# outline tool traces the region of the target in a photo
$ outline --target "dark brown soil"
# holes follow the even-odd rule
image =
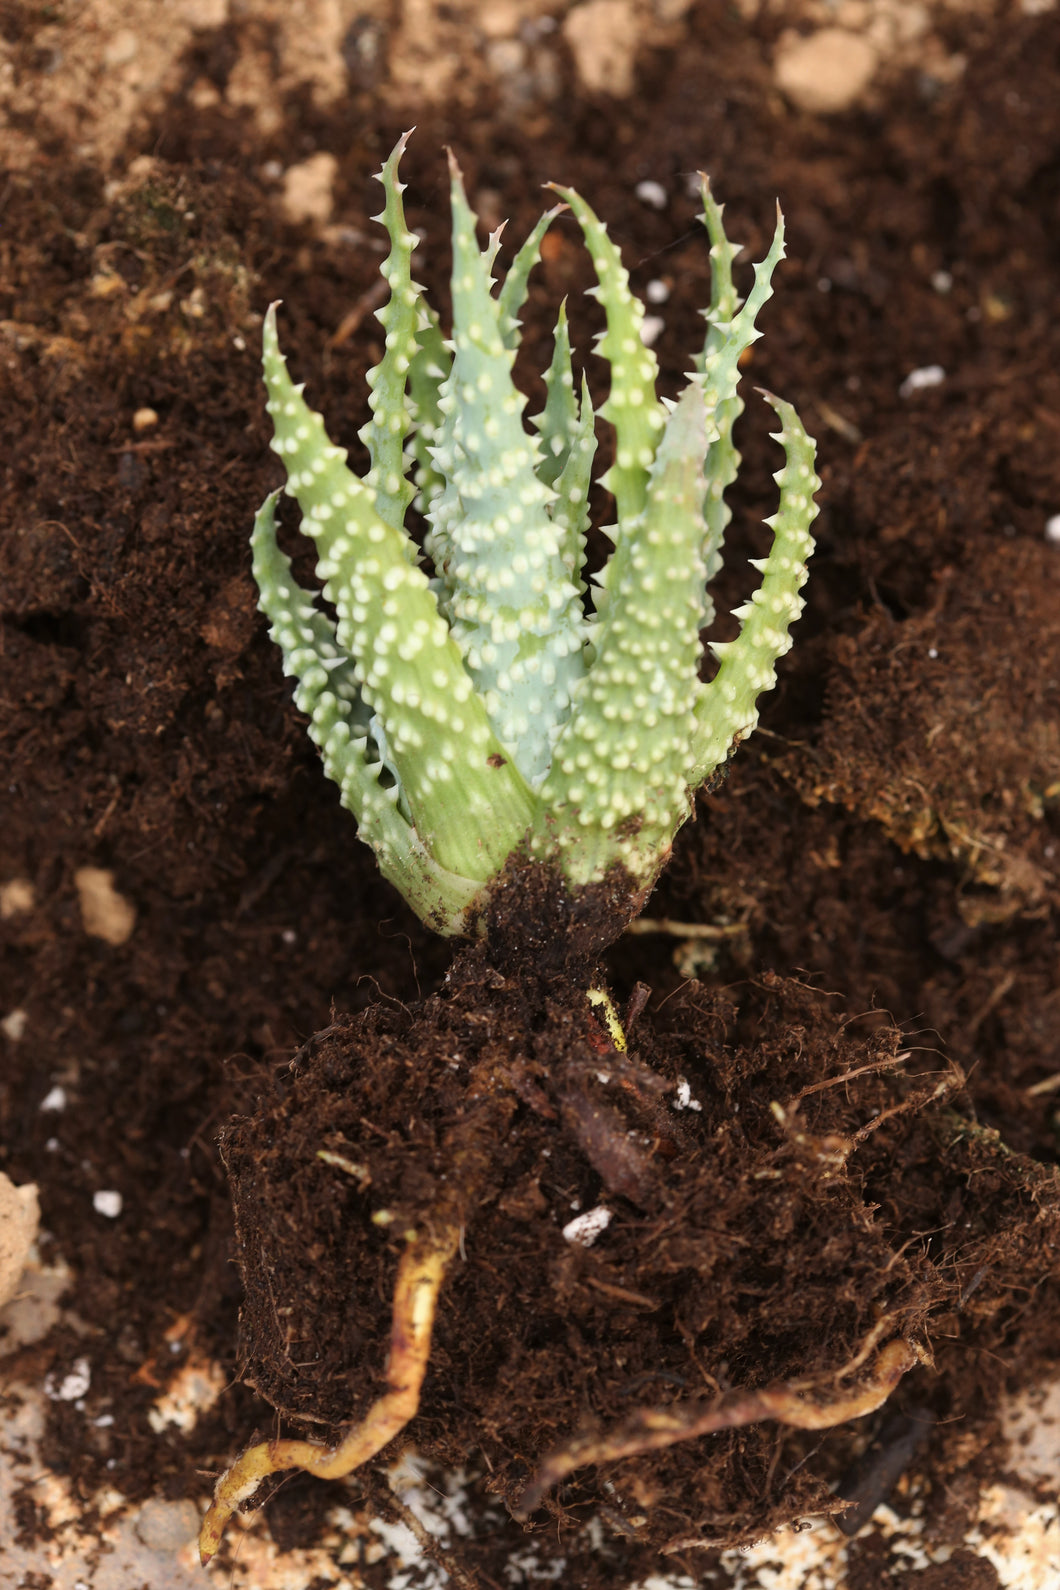
[[[378,1005],[315,1036],[258,1110],[227,1131],[224,1152],[234,1187],[245,1290],[244,1339],[251,1381],[284,1414],[337,1424],[362,1414],[383,1389],[381,1344],[389,1333],[388,1283],[404,1230],[459,1223],[465,1240],[444,1295],[427,1394],[415,1427],[418,1451],[441,1464],[458,1464],[476,1450],[489,1475],[486,1487],[514,1507],[539,1460],[578,1427],[613,1425],[648,1406],[808,1376],[824,1389],[870,1338],[939,1344],[942,1374],[929,1388],[917,1379],[918,1418],[953,1416],[952,1366],[1011,1339],[1010,1305],[1029,1262],[1045,1273],[1060,1255],[1060,1180],[1052,1169],[1010,1156],[995,1136],[926,1101],[959,1098],[961,1077],[900,1048],[900,1035],[888,1026],[863,1034],[824,995],[770,976],[744,991],[739,1009],[693,985],[676,993],[655,1023],[637,1022],[630,1056],[615,1053],[588,1008],[586,968],[542,975],[527,961],[498,971],[484,946],[459,956],[441,992],[419,1006]],[[799,1436],[763,1424],[582,1473],[549,1502],[549,1539],[560,1545],[594,1513],[617,1539],[610,1556],[630,1571],[632,1544],[684,1556],[702,1546],[745,1544],[783,1521],[841,1510],[827,1484],[847,1469],[859,1435]],[[613,1221],[591,1248],[562,1238],[572,1214],[606,1207]],[[355,1178],[319,1150],[359,1166]]]
[[[699,333],[706,251],[683,174],[709,168],[735,234],[758,253],[779,192],[789,220],[789,255],[749,374],[795,401],[821,443],[824,508],[806,615],[759,734],[681,838],[648,913],[726,930],[699,945],[699,985],[682,986],[666,934],[625,936],[606,959],[620,1006],[639,980],[654,992],[634,1031],[634,1063],[667,1080],[658,1099],[643,1080],[615,1098],[575,981],[465,955],[456,965],[377,876],[306,741],[255,608],[246,543],[250,513],[273,482],[254,342],[264,304],[282,295],[294,365],[346,443],[363,421],[363,370],[379,353],[370,317],[341,347],[328,340],[373,280],[380,253],[282,226],[260,164],[326,145],[340,157],[339,216],[360,228],[378,203],[367,177],[396,138],[362,93],[334,126],[292,103],[282,136],[264,148],[233,115],[174,107],[130,152],[153,157],[114,185],[67,149],[4,185],[0,277],[4,491],[0,519],[4,881],[31,879],[36,904],[1,921],[3,1005],[29,1017],[0,1074],[0,1167],[40,1185],[46,1230],[72,1268],[93,1371],[84,1409],[55,1402],[46,1456],[85,1496],[106,1479],[130,1497],[191,1494],[275,1414],[238,1386],[190,1434],[154,1434],[145,1417],[160,1382],[193,1351],[236,1365],[239,1289],[219,1131],[261,1105],[272,1132],[263,1185],[303,1200],[299,1240],[272,1221],[269,1251],[297,1267],[283,1349],[252,1295],[253,1380],[294,1414],[344,1421],[379,1387],[395,1249],[366,1218],[379,1199],[422,1211],[476,1093],[498,1156],[467,1195],[466,1254],[446,1288],[416,1444],[440,1460],[493,1465],[479,1492],[511,1499],[540,1450],[581,1423],[704,1391],[835,1372],[883,1307],[934,1351],[936,1368],[907,1375],[891,1413],[922,1409],[936,1422],[904,1462],[932,1502],[936,1539],[959,1539],[991,1461],[998,1396],[1060,1360],[1055,1192],[1060,648],[1057,553],[1043,527],[1059,509],[1060,18],[1002,15],[966,26],[967,73],[950,86],[910,78],[883,112],[820,121],[787,113],[768,87],[760,33],[711,3],[692,12],[686,48],[648,63],[630,105],[568,101],[563,118],[498,123],[490,105],[421,127],[409,160],[411,219],[429,234],[419,274],[445,295],[444,141],[522,234],[548,176],[576,183],[609,221],[640,286],[659,276],[672,285],[659,357],[673,389]],[[534,1551],[566,1554],[568,1583],[599,1590],[645,1572],[660,1544],[738,1538],[823,1510],[889,1412],[814,1438],[760,1425],[574,1478],[538,1522]],[[759,552],[775,450],[752,404],[720,612],[746,593],[743,556]],[[131,938],[116,946],[84,933],[74,872],[104,866],[138,914]],[[528,306],[530,354],[542,363],[556,298],[588,283],[573,234],[560,232]],[[330,1488],[296,1479],[270,1501],[268,1523],[284,1545],[309,1541]],[[837,1169],[817,1149],[927,1092],[954,1061],[968,1081],[945,1102],[888,1117]],[[643,1138],[639,1176],[616,1192],[608,1154],[586,1146],[585,1110]],[[500,1582],[524,1536],[499,1513],[465,1558],[483,1585]],[[608,1196],[617,1216],[597,1248],[576,1251],[558,1235],[566,1212]],[[855,1590],[902,1582],[872,1535],[855,1543]],[[312,1152],[331,1135],[370,1159],[366,1195]],[[567,1530],[593,1513],[606,1523],[603,1556],[578,1555]],[[56,1333],[26,1364],[37,1376],[87,1348]],[[938,362],[942,386],[900,398],[908,371]],[[673,195],[663,214],[632,198],[646,176]],[[672,1083],[680,1072],[704,1109],[674,1113]],[[124,1194],[118,1221],[92,1211],[99,1188]],[[251,1162],[243,1126],[229,1148],[238,1180]],[[709,1552],[669,1559],[711,1583]],[[39,1108],[57,1080],[70,1098],[60,1117]],[[131,422],[142,406],[160,417],[144,435]],[[594,321],[574,297],[583,345]],[[961,1583],[992,1583],[977,1560]]]

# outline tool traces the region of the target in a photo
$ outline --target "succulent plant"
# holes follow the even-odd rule
[[[703,220],[709,233],[712,287],[705,344],[676,403],[656,396],[657,360],[642,336],[644,312],[607,230],[578,193],[566,188],[518,252],[499,291],[492,280],[501,230],[480,250],[459,169],[450,156],[453,240],[452,335],[447,340],[411,273],[415,238],[406,225],[398,176],[403,137],[380,172],[390,250],[381,268],[390,296],[378,315],[385,333],[385,355],[368,377],[371,418],[360,432],[371,467],[358,479],[290,378],[278,345],[274,305],[264,323],[264,368],[276,450],[318,556],[317,571],[331,615],[297,582],[276,538],[274,491],[257,515],[251,544],[261,604],[324,763],[383,871],[425,921],[445,935],[469,930],[509,856],[520,850],[557,868],[571,889],[603,879],[620,863],[637,898],[650,890],[700,787],[757,725],[757,697],[775,683],[774,663],[788,650],[813,542],[815,451],[792,406],[770,395],[785,456],[770,553],[756,564],[762,583],[738,614],[738,638],[712,647],[718,671],[703,683],[701,631],[713,617],[706,583],[717,572],[729,512],[723,497],[741,462],[733,442],[740,357],[760,335],[755,323],[784,250],[782,217],[743,307],[734,293],[731,245],[706,178],[702,179]],[[544,407],[529,432],[512,374],[528,280],[548,224],[566,207],[581,225],[607,324],[595,350],[610,363],[610,394],[598,413],[614,429],[614,461],[601,480],[614,497],[613,551],[588,596],[583,570],[596,417],[585,381],[575,388],[565,308],[560,308]],[[426,516],[429,569],[404,523],[413,504]]]
[[[814,448],[791,405],[769,395],[785,454],[772,545],[734,641],[714,645],[715,677],[701,682],[702,634],[714,615],[706,583],[718,570],[729,513],[723,495],[737,475],[738,370],[783,251],[783,219],[742,307],[734,294],[732,246],[705,177],[701,189],[713,277],[705,343],[676,402],[656,395],[657,362],[643,335],[644,312],[602,223],[574,190],[555,188],[562,203],[540,219],[497,291],[492,277],[501,231],[481,251],[458,167],[451,159],[453,236],[452,335],[447,341],[410,270],[416,240],[406,225],[398,176],[403,137],[380,172],[390,250],[382,266],[390,297],[379,313],[386,352],[368,376],[370,419],[360,432],[370,463],[361,480],[291,380],[278,345],[274,305],[264,323],[264,368],[276,450],[316,551],[320,595],[300,588],[276,539],[276,491],[258,512],[251,545],[261,601],[311,735],[382,870],[425,921],[444,934],[473,931],[510,857],[520,853],[558,873],[572,897],[585,885],[614,882],[608,926],[617,933],[655,881],[697,791],[757,724],[757,697],[770,686],[801,607],[815,511]],[[417,1413],[439,1293],[481,1191],[471,1147],[438,1202],[406,1229],[394,1287],[386,1388],[331,1446],[294,1437],[252,1444],[219,1478],[199,1539],[204,1564],[217,1552],[227,1521],[266,1476],[296,1468],[331,1479],[354,1471],[388,1444]],[[511,379],[527,286],[547,227],[563,208],[572,211],[589,248],[606,323],[596,349],[610,363],[610,395],[596,415],[585,379],[575,388],[565,307],[560,306],[543,410],[524,426],[525,401]],[[806,1412],[799,1393],[773,1388],[745,1399],[708,1428],[772,1416],[803,1424],[874,1408],[912,1359],[900,1342],[867,1395]],[[583,568],[597,417],[614,427],[614,460],[600,481],[614,496],[613,551],[589,592]],[[653,1449],[688,1433],[677,1417],[662,1438],[623,1426],[598,1449],[601,1456]],[[621,1025],[604,988],[586,988],[616,1052],[626,1047]],[[554,1452],[541,1470],[546,1486],[585,1458],[577,1438]],[[423,556],[404,523],[415,506],[428,522]]]

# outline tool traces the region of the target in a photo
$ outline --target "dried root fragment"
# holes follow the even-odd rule
[[[449,1264],[458,1247],[459,1229],[447,1227],[440,1237],[414,1240],[400,1261],[394,1293],[387,1379],[389,1390],[371,1406],[361,1422],[351,1427],[337,1444],[330,1446],[299,1439],[278,1439],[250,1447],[217,1481],[213,1502],[204,1518],[199,1537],[200,1559],[204,1567],[218,1551],[226,1525],[234,1512],[255,1493],[262,1480],[271,1474],[298,1468],[324,1479],[340,1478],[360,1467],[396,1437],[417,1412],[428,1361],[437,1300]]]
[[[525,1521],[540,1505],[546,1493],[576,1469],[591,1464],[601,1464],[663,1448],[684,1440],[766,1420],[810,1430],[827,1429],[864,1416],[881,1407],[906,1372],[920,1359],[920,1352],[907,1340],[898,1336],[880,1350],[870,1376],[856,1390],[813,1395],[804,1400],[807,1383],[780,1383],[754,1391],[733,1391],[710,1403],[686,1402],[640,1410],[606,1432],[575,1436],[548,1456],[521,1497],[514,1516]]]

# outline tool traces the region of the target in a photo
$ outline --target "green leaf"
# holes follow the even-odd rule
[[[619,539],[609,567],[607,607],[591,632],[596,657],[557,747],[552,769],[540,793],[545,814],[533,841],[539,853],[551,853],[573,884],[602,877],[613,862],[621,860],[638,880],[652,879],[664,862],[673,834],[690,810],[688,783],[700,654],[699,623],[703,580],[701,480],[707,443],[706,412],[699,382],[692,382],[669,416],[648,481],[644,510]]]
[[[276,491],[267,498],[255,520],[252,537],[253,571],[260,590],[260,608],[270,620],[270,638],[282,649],[284,674],[296,677],[295,705],[310,718],[308,734],[321,751],[325,774],[339,786],[341,804],[357,817],[359,837],[373,849],[382,874],[398,888],[414,910],[441,934],[463,932],[468,908],[482,888],[481,880],[458,877],[439,866],[397,806],[397,786],[387,789],[381,781],[382,764],[374,759],[368,728],[370,713],[361,696],[354,665],[339,647],[335,627],[296,583],[290,561],[277,545],[275,530]]]
[[[552,493],[536,476],[537,445],[522,427],[525,400],[511,381],[513,353],[504,347],[500,306],[491,293],[491,269],[499,241],[496,233],[481,254],[458,167],[452,162],[453,261],[453,364],[440,398],[443,421],[433,457],[447,484],[431,505],[428,547],[436,565],[443,611],[499,738],[534,788],[547,771],[555,736],[569,709],[570,693],[583,671],[584,622],[577,588],[565,567],[560,535],[547,510]]]
[[[714,414],[715,439],[708,449],[705,471],[706,478],[704,559],[708,584],[721,569],[724,536],[732,514],[723,494],[737,478],[741,457],[733,442],[733,426],[745,408],[742,399],[735,392],[728,397],[719,397]],[[703,312],[708,324],[705,346],[696,362],[696,368],[703,372],[707,355],[721,354],[739,305],[733,282],[732,266],[741,249],[728,240],[723,225],[723,208],[714,200],[708,176],[700,173],[703,220],[710,239],[711,299],[709,308]],[[714,620],[714,603],[706,591],[702,623],[705,629]]]
[[[444,340],[436,312],[424,304],[425,319],[417,334],[417,346],[409,369],[409,390],[412,401],[411,409],[415,427],[411,440],[411,451],[415,467],[414,481],[418,491],[415,507],[427,514],[435,498],[445,485],[444,477],[435,466],[432,449],[438,440],[443,418],[440,406],[441,388],[451,369],[451,357]]]
[[[740,378],[739,361],[746,350],[763,335],[756,327],[757,314],[772,295],[772,276],[778,262],[785,257],[783,217],[778,207],[775,234],[766,258],[754,266],[754,286],[742,308],[734,314],[736,300],[731,281],[731,263],[736,251],[729,245],[721,227],[721,213],[704,188],[705,220],[712,239],[712,305],[717,304],[717,313],[711,320],[700,365],[712,431],[712,440],[706,467],[704,560],[710,579],[720,566],[722,539],[731,514],[724,501],[724,492],[734,479],[741,459],[732,442],[732,425],[744,407],[736,392]],[[713,618],[713,603],[705,603],[704,628]],[[726,311],[731,312],[728,320],[722,318]]]
[[[821,482],[815,472],[815,445],[805,432],[793,407],[768,393],[762,393],[781,419],[781,430],[773,435],[784,447],[787,463],[774,477],[781,489],[779,512],[765,521],[774,531],[771,550],[765,559],[751,561],[764,577],[749,602],[734,611],[742,627],[735,641],[711,645],[720,665],[713,681],[701,686],[697,703],[692,784],[698,785],[720,766],[738,743],[748,738],[758,723],[757,698],[776,683],[775,662],[791,648],[790,626],[801,614],[805,602],[799,594],[807,578],[807,561],[815,546],[809,527],[819,512],[813,497]]]
[[[530,420],[539,434],[540,456],[537,468],[538,478],[552,488],[565,467],[572,445],[580,431],[579,403],[575,390],[565,298],[559,308],[554,336],[554,348],[549,370],[545,373],[546,401],[543,411]]]
[[[299,710],[311,716],[310,736],[323,750],[333,729],[344,723],[345,729],[337,732],[332,750],[337,753],[341,742],[367,738],[371,714],[362,697],[352,661],[340,650],[334,623],[314,605],[313,597],[296,582],[290,559],[279,549],[275,529],[275,508],[280,492],[276,490],[267,497],[255,519],[251,539],[253,574],[259,590],[259,610],[270,619],[270,639],[281,649],[284,675],[298,679],[295,699]]]
[[[567,206],[560,205],[543,214],[517,253],[500,289],[498,300],[500,311],[499,323],[505,347],[511,350],[517,349],[519,344],[520,323],[518,317],[527,296],[529,274],[540,260],[542,240],[552,222]]]
[[[408,536],[378,515],[373,492],[346,468],[344,451],[330,444],[321,418],[310,410],[289,377],[277,343],[274,307],[266,317],[264,368],[276,437],[271,445],[287,465],[289,493],[296,497],[303,512],[303,529],[319,546],[318,576],[326,580],[323,595],[337,611],[336,635],[340,648],[353,659],[362,697],[378,721],[417,835],[441,867],[460,876],[485,879],[498,869],[524,832],[535,805],[525,782],[498,742],[422,570],[408,556]]]
[[[597,339],[596,352],[611,364],[611,391],[599,413],[615,427],[616,447],[615,462],[600,482],[614,494],[620,535],[644,506],[650,471],[666,416],[654,390],[658,369],[656,357],[643,341],[644,306],[630,292],[628,274],[622,264],[620,254],[592,209],[573,189],[551,186],[569,204],[583,231],[599,284],[591,293],[599,298],[606,314],[607,330]]]
[[[555,498],[549,506],[550,515],[562,534],[560,549],[562,561],[579,593],[583,595],[586,588],[582,573],[589,520],[589,496],[592,468],[596,452],[595,417],[587,382],[583,376],[580,411],[577,430],[571,442],[562,472],[555,483]]]
[[[414,495],[414,486],[406,479],[405,440],[413,421],[406,399],[409,371],[417,350],[417,333],[425,315],[420,288],[411,279],[411,256],[418,239],[407,229],[397,174],[408,136],[404,133],[379,174],[386,198],[382,213],[372,218],[386,226],[392,248],[380,268],[390,290],[389,302],[376,315],[385,332],[385,351],[381,363],[367,373],[372,419],[357,433],[369,451],[370,469],[366,480],[375,492],[376,507],[381,516],[398,529],[404,525],[405,512]]]
[[[537,468],[537,477],[556,492],[548,508],[552,520],[563,531],[561,554],[565,568],[581,595],[585,589],[582,571],[589,518],[588,499],[592,467],[596,451],[595,418],[586,380],[582,381],[581,403],[575,394],[565,299],[558,312],[552,361],[544,377],[547,395],[544,410],[530,421],[538,431],[541,453]]]

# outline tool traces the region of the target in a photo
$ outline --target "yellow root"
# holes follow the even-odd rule
[[[904,1338],[895,1338],[879,1352],[872,1374],[858,1390],[826,1398],[818,1396],[804,1402],[800,1385],[782,1383],[753,1391],[734,1391],[711,1403],[689,1402],[640,1410],[602,1434],[575,1436],[550,1454],[520,1498],[514,1516],[523,1522],[541,1503],[547,1491],[574,1470],[587,1464],[599,1464],[669,1446],[676,1442],[768,1419],[806,1430],[826,1429],[869,1414],[881,1406],[906,1372],[921,1358],[917,1350]]]
[[[613,1045],[616,1050],[622,1053],[627,1051],[627,1042],[625,1032],[618,1014],[610,997],[605,989],[594,987],[587,990],[587,998],[591,1006],[601,1011],[606,1026]]]
[[[379,1452],[416,1414],[429,1356],[437,1300],[448,1265],[459,1245],[459,1228],[445,1228],[439,1238],[414,1240],[400,1260],[393,1299],[389,1357],[386,1373],[389,1390],[371,1406],[360,1423],[351,1427],[333,1447],[298,1439],[278,1439],[250,1447],[219,1479],[199,1536],[200,1560],[205,1567],[218,1549],[229,1518],[268,1475],[298,1467],[323,1479],[335,1479],[352,1472]]]

